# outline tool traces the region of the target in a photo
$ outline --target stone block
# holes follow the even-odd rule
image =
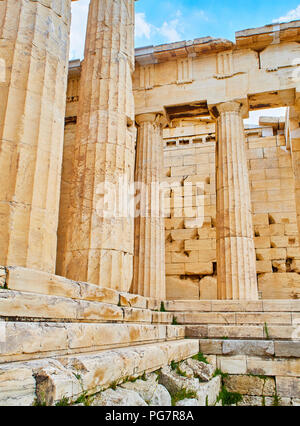
[[[187,338],[207,338],[208,336],[208,326],[206,325],[197,325],[193,326],[189,325],[185,327],[185,334]]]
[[[226,357],[222,356],[218,357],[217,361],[217,365],[218,365],[222,372],[235,375],[237,374],[242,375],[247,374],[247,359],[245,355],[241,355],[239,356],[234,356]]]
[[[127,322],[147,322],[151,323],[152,317],[152,313],[150,310],[144,309],[126,308],[122,308],[124,313],[124,321]]]
[[[200,280],[199,287],[200,285],[200,299],[203,300],[213,300],[217,299],[217,277],[207,276]]]
[[[109,389],[97,395],[93,400],[90,406],[122,406],[126,407],[133,406],[146,406],[148,405],[141,397],[137,392],[127,389],[118,388],[117,390]]]
[[[277,376],[300,377],[300,365],[299,360],[294,358],[290,359],[281,358],[269,359],[257,357],[247,357],[247,373],[258,375]]]
[[[119,293],[111,289],[101,288],[98,286],[91,284],[73,281],[53,274],[21,267],[9,267],[7,270],[7,286],[9,290],[21,291],[40,294],[44,295],[64,297],[74,299],[80,299],[103,302],[117,305],[119,301]]]
[[[273,344],[275,344],[275,355],[278,357],[291,357],[300,358],[300,340],[298,341],[277,341]]]
[[[21,292],[5,290],[0,293],[0,315],[4,317],[24,317],[44,319],[65,320],[76,320],[93,321],[97,320],[101,322],[106,321],[123,321],[123,313],[122,308],[114,305],[104,303],[81,300],[76,300],[68,298],[53,296],[40,295],[33,293]]]
[[[167,325],[166,328],[167,334],[167,338],[168,340],[179,339],[179,338],[183,339],[185,336],[185,327],[176,325],[176,326],[171,325]]]
[[[263,404],[263,398],[259,396],[244,395],[243,398],[243,400],[238,403],[237,406],[248,406],[246,407],[253,406],[262,406]]]
[[[243,395],[258,396],[270,396],[274,395],[275,391],[275,380],[272,378],[266,378],[266,379],[255,376],[241,375],[230,375],[224,379],[224,383],[228,391],[235,392],[239,393]]]
[[[206,312],[208,313],[192,312],[186,312],[177,314],[177,319],[180,324],[235,324],[235,313],[212,313]]]
[[[223,346],[222,351],[224,355],[239,355],[260,356],[264,356],[268,357],[274,355],[274,342],[270,341],[248,340],[223,340]]]
[[[211,339],[200,339],[199,344],[200,342],[200,352],[202,352],[204,354],[209,354],[222,355],[222,352],[223,340]]]
[[[137,380],[134,382],[128,382],[121,384],[121,388],[133,391],[139,394],[139,395],[148,405],[153,406],[171,406],[171,397],[169,393],[166,388],[161,385],[157,383],[158,377],[156,374],[147,375],[145,380]]]
[[[203,312],[210,312],[211,310],[212,302],[210,301],[193,301],[186,299],[187,300],[182,300],[168,301],[165,303],[165,307],[168,311],[175,312],[182,312],[187,310],[194,312],[198,311]]]
[[[26,406],[33,405],[36,397],[35,389],[36,383],[31,369],[24,366],[15,364],[15,367],[9,364],[4,365],[0,365],[0,406]]]
[[[172,360],[177,361],[188,358],[199,352],[199,345],[198,341],[192,340],[181,340],[181,341],[161,343],[149,345],[131,347],[104,351],[97,353],[64,357],[59,357],[55,363],[45,360],[48,364],[35,372],[38,396],[47,395],[47,405],[53,404],[64,396],[73,400],[84,392],[88,394],[94,394],[107,388],[113,383],[119,383],[127,377],[138,376],[145,372],[149,372],[157,370],[171,363]],[[28,363],[29,368],[33,363]],[[8,365],[13,369],[13,364]]]
[[[277,376],[276,378],[276,382],[277,392],[279,396],[283,397],[300,398],[300,377],[295,377]]]
[[[213,300],[212,303],[212,311],[217,312],[245,312],[249,311],[254,312],[258,311],[258,312],[262,311],[262,302],[260,301],[254,301],[250,300],[245,301],[233,300]]]
[[[237,313],[236,316],[236,320],[237,324],[266,324],[264,323],[271,324],[281,324],[285,325],[287,324],[291,324],[292,322],[291,314],[289,313],[260,313],[256,312],[258,313]]]
[[[173,314],[168,312],[152,312],[152,323],[171,324],[173,320]]]
[[[264,338],[264,333],[263,326],[246,326],[248,327],[242,326],[233,325],[225,326],[216,326],[208,325],[208,338],[220,338],[224,337],[229,338],[240,338],[244,339],[251,338],[261,339]]]

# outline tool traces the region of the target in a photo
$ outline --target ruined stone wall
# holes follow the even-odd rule
[[[201,126],[187,123],[183,126],[164,130],[165,145],[164,150],[165,218],[166,240],[166,282],[168,299],[217,299],[216,227],[215,156],[215,124],[202,122]],[[300,293],[300,252],[298,235],[295,190],[295,180],[290,151],[286,147],[286,142],[283,129],[277,132],[271,127],[262,127],[257,129],[246,129],[246,139],[250,182],[257,262],[257,268],[260,296],[265,299],[277,299],[298,298]],[[76,122],[80,73],[72,71],[69,77],[66,117],[63,171],[63,177],[68,174],[69,158],[74,148],[76,129]],[[59,242],[59,249],[64,250],[64,209],[61,204],[60,226],[58,234]],[[61,202],[68,203],[68,181],[63,180],[61,190]]]
[[[214,124],[165,130],[165,179],[171,187],[165,194],[166,214],[165,225],[166,231],[166,282],[168,299],[217,299],[216,235],[215,148]],[[246,136],[254,228],[258,279],[260,295],[264,299],[284,299],[300,297],[300,255],[295,196],[295,184],[290,152],[287,148],[283,131],[275,132],[271,128],[246,129]],[[192,189],[185,189],[188,182],[192,183],[193,196],[188,192]]]
[[[216,262],[216,201],[215,178],[215,146],[214,125],[207,125],[206,128],[189,128],[171,129],[165,131],[166,142],[164,159],[165,171],[165,179],[170,188],[165,192],[165,211],[166,217],[165,221],[166,235],[166,276],[167,298],[186,299],[217,299]],[[180,137],[172,138],[174,134],[178,135],[182,133]]]

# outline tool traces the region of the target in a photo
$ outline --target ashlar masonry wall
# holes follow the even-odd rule
[[[167,184],[165,192],[166,266],[167,299],[217,299],[216,228],[215,152],[215,128],[213,123],[208,122],[192,126],[187,123],[173,129],[166,129],[164,134],[165,142],[164,158],[165,162],[165,180]],[[264,299],[279,299],[300,298],[300,254],[295,195],[295,184],[290,151],[287,149],[283,130],[278,131],[272,127],[263,127],[246,130],[246,138],[256,252],[258,280],[260,296]]]

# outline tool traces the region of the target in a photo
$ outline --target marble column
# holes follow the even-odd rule
[[[134,269],[134,279],[133,292],[144,296],[165,299],[166,295],[165,276],[165,236],[163,210],[163,198],[160,190],[160,186],[163,170],[163,137],[162,132],[164,120],[160,114],[143,114],[136,117],[136,121],[138,125],[138,134],[135,179],[137,191],[139,214],[135,220],[135,246]]]
[[[55,272],[57,234],[61,164],[62,160],[64,124],[69,48],[69,39],[71,12],[71,0],[35,0],[1,0],[0,5],[0,184],[0,264],[26,267],[49,272]]]
[[[217,120],[216,178],[217,192],[217,251],[218,285],[218,298],[225,300],[257,300],[258,296],[256,269],[256,261],[252,220],[250,192],[243,122],[240,102],[228,102],[217,106],[219,116]]]
[[[134,104],[132,86],[132,75],[134,68],[134,0],[91,0],[88,19],[85,52],[81,76],[76,140],[73,160],[72,173],[65,177],[71,182],[70,207],[65,213],[66,231],[63,259],[59,259],[58,273],[71,279],[85,281],[104,287],[128,291],[132,283],[133,268],[134,218],[126,209],[130,201],[123,199],[134,180],[135,145],[136,131],[134,124]]]

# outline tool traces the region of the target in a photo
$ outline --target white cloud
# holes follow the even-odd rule
[[[180,24],[181,20],[179,19],[182,15],[181,11],[177,10],[175,14],[176,18],[169,21],[164,22],[160,28],[148,22],[145,13],[136,13],[135,20],[135,34],[136,38],[145,38],[149,39],[158,35],[158,34],[162,36],[166,42],[170,42],[179,41],[182,36],[182,32],[180,29]]]
[[[89,0],[82,0],[78,2],[73,2],[72,7],[72,15],[71,34],[70,55],[70,59],[76,59],[83,58],[85,39],[88,10],[89,4]]]
[[[160,27],[154,25],[147,21],[147,17],[145,13],[136,13],[135,32],[136,39],[156,40],[159,36],[159,41],[168,43],[178,41],[184,39],[184,29],[183,27],[184,19],[182,19],[182,12],[178,9],[170,21],[164,21]],[[79,2],[74,2],[72,5],[72,17],[71,34],[70,57],[72,59],[82,59],[83,57],[86,31],[86,25],[88,13],[89,0],[82,0]],[[196,12],[201,19],[206,19],[203,11]]]
[[[146,18],[145,13],[136,13],[135,18],[135,33],[136,37],[144,37],[148,39],[150,39],[151,33],[155,27],[146,21]]]
[[[279,18],[273,21],[274,23],[277,22],[287,22],[300,19],[300,5],[298,5],[296,9],[290,10],[286,15]]]
[[[181,33],[179,27],[179,19],[175,19],[169,22],[164,22],[161,28],[157,29],[160,34],[165,38],[167,42],[173,42],[178,41],[182,38]]]

